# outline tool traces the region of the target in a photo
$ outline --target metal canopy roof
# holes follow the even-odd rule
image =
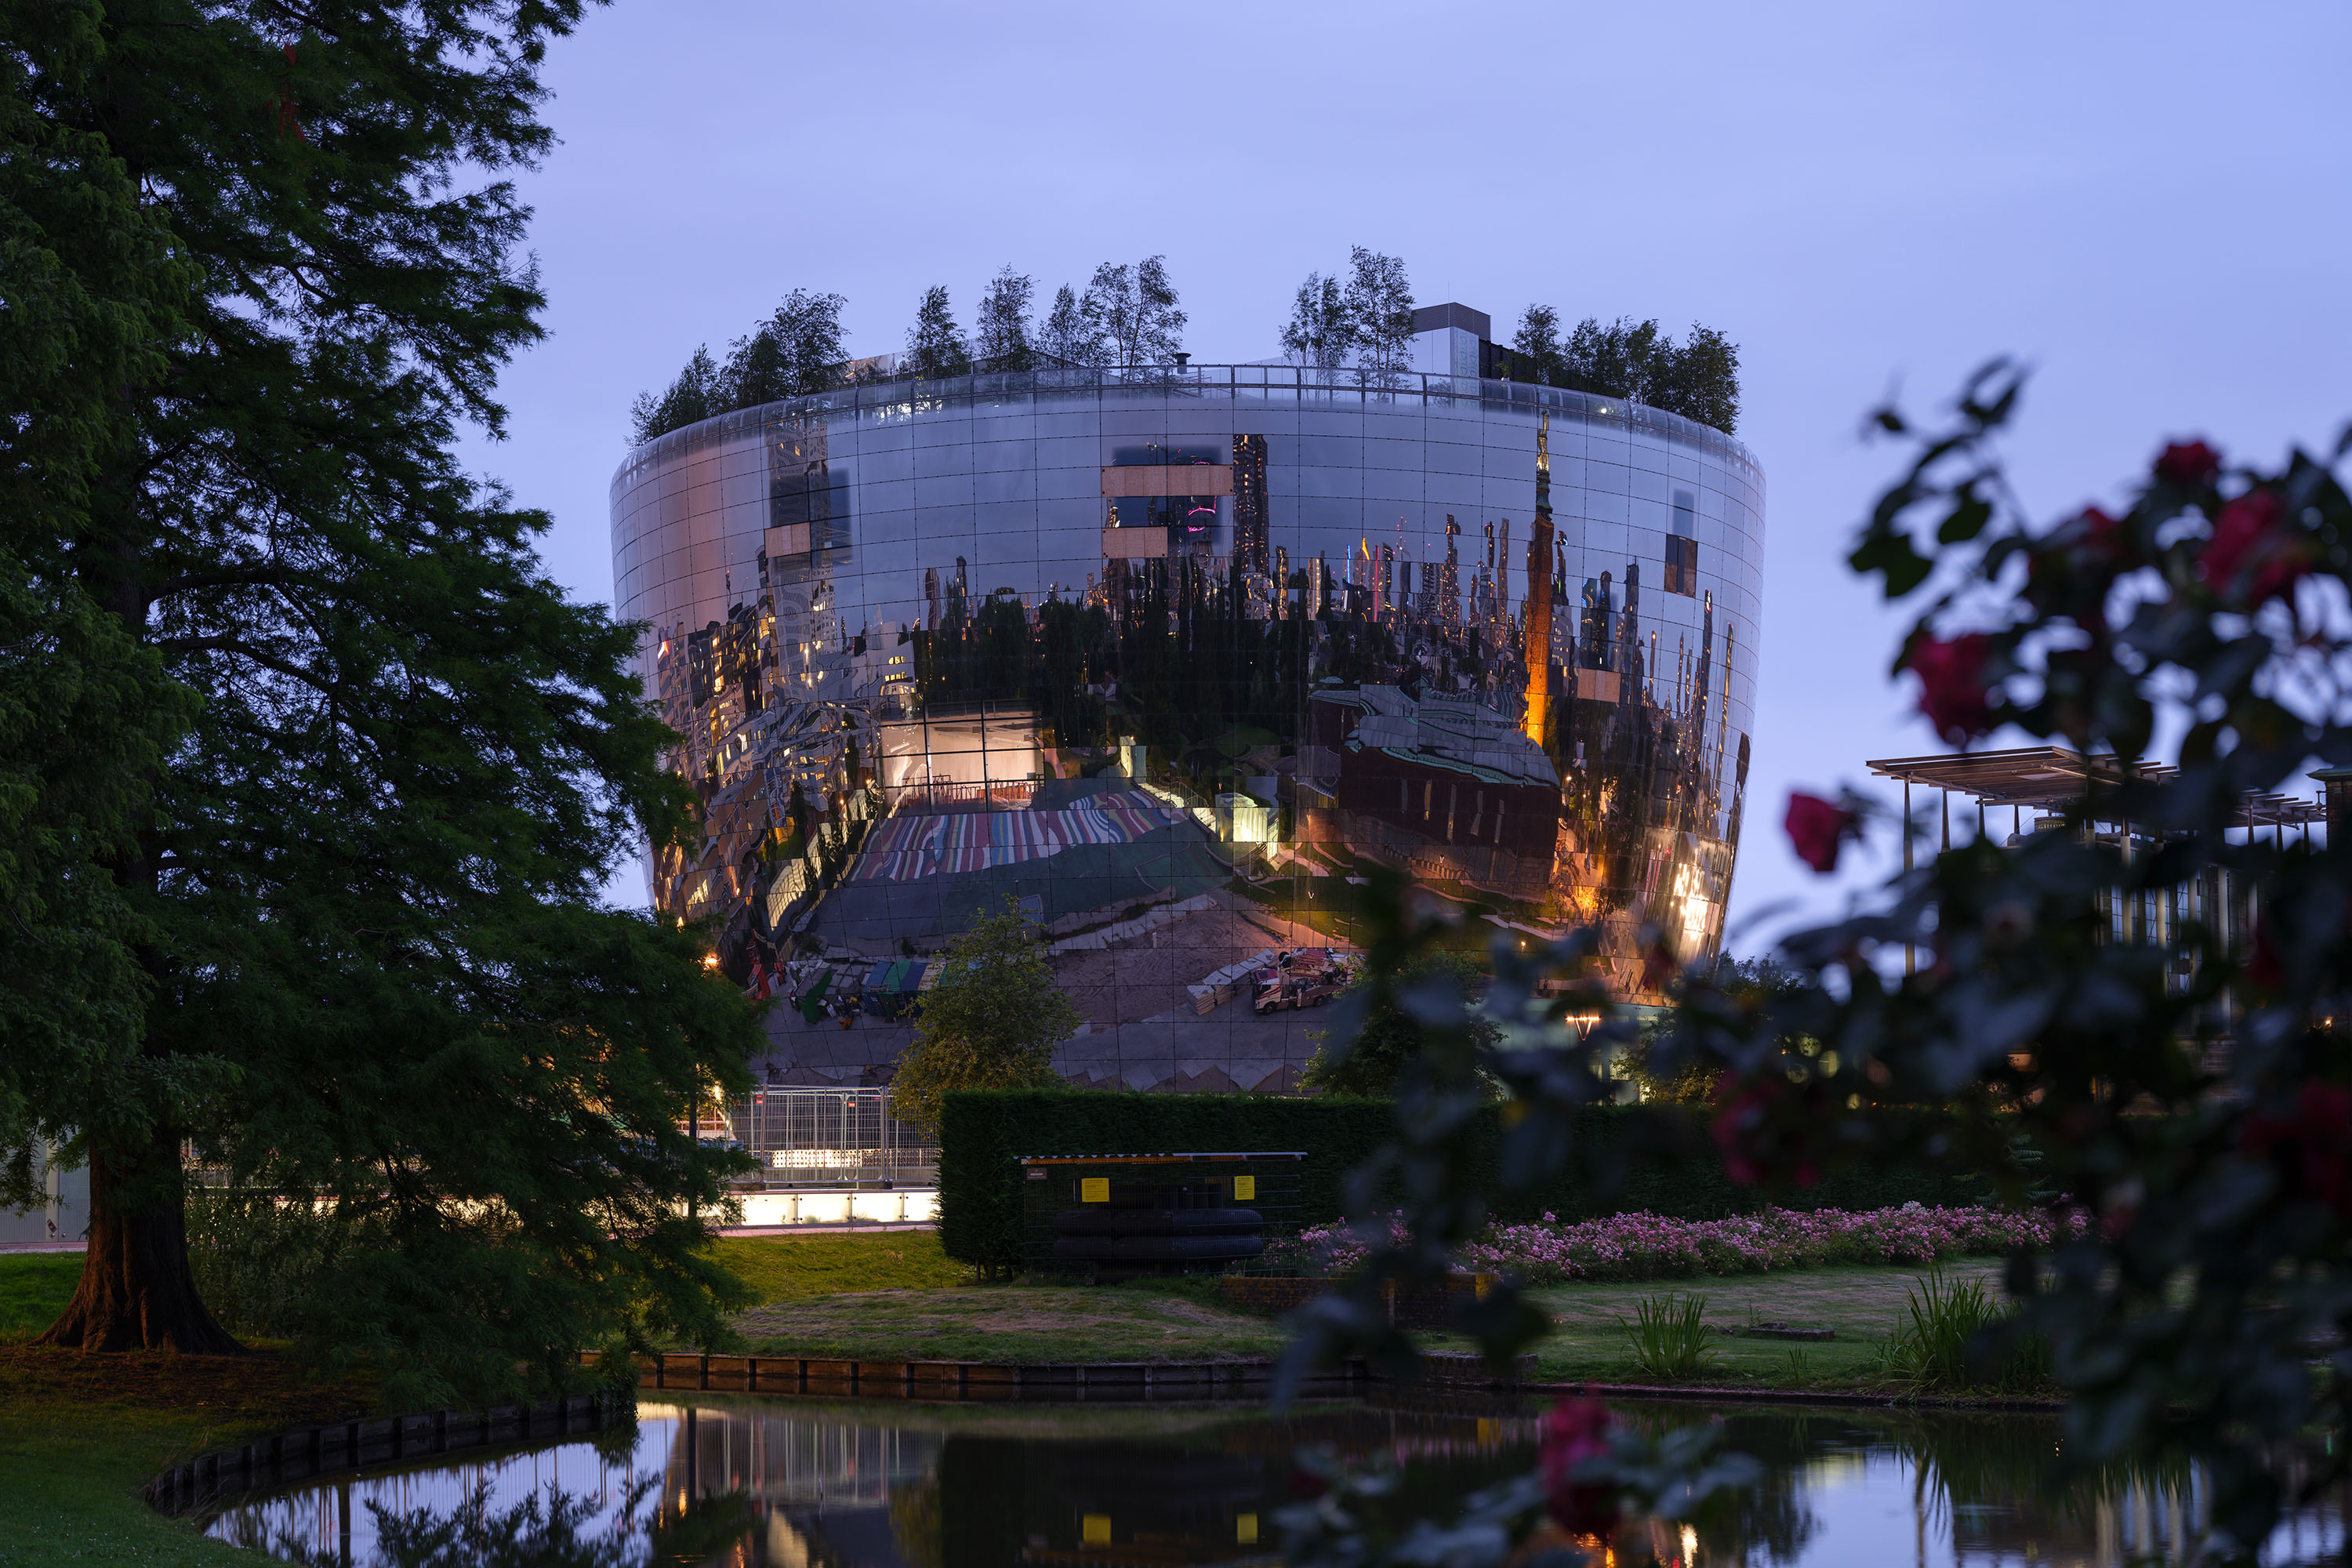
[[[2085,756],[2065,747],[2035,747],[1870,761],[1866,765],[1873,774],[1972,796],[1981,804],[2063,807],[2079,801],[2093,781],[2106,786],[2120,785],[2126,776],[2126,765],[2113,756]],[[2246,796],[2242,804],[2246,823],[2256,826],[2300,826],[2325,820],[2324,809],[2315,802],[2276,794]],[[2139,779],[2160,782],[2178,773],[2178,768],[2144,763],[2130,764],[2129,773]]]

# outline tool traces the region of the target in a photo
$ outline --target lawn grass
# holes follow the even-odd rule
[[[140,1489],[167,1466],[196,1453],[309,1422],[351,1418],[366,1413],[368,1401],[353,1388],[304,1383],[289,1362],[273,1354],[223,1358],[138,1352],[97,1356],[17,1344],[0,1347],[0,1565],[45,1568],[51,1564],[155,1564],[165,1568],[253,1565],[255,1556],[204,1539],[190,1523],[163,1518],[146,1506]],[[0,1261],[0,1274],[14,1267],[14,1258]]]
[[[80,1253],[0,1254],[0,1343],[37,1334],[59,1315],[71,1297],[84,1265]]]
[[[1193,1361],[1273,1356],[1286,1342],[1278,1321],[1225,1310],[1205,1280],[1105,1288],[991,1285],[954,1290],[908,1289],[777,1299],[734,1320],[753,1353],[997,1362]],[[1832,1341],[1799,1342],[1725,1336],[1715,1342],[1712,1363],[1692,1381],[1700,1384],[1862,1392],[1889,1386],[1880,1364],[1885,1340],[1925,1270],[1907,1267],[1843,1266],[1763,1274],[1636,1283],[1580,1283],[1538,1289],[1530,1297],[1555,1321],[1555,1332],[1536,1346],[1539,1380],[1645,1383],[1622,1324],[1646,1295],[1673,1291],[1706,1298],[1706,1322],[1728,1330],[1764,1321],[1835,1331]],[[1944,1266],[1947,1278],[1994,1277],[2000,1263],[1974,1260]],[[1457,1335],[1422,1335],[1426,1349],[1466,1350],[1470,1343]]]
[[[918,1359],[997,1362],[1202,1361],[1265,1357],[1279,1353],[1287,1335],[1274,1320],[1234,1312],[1209,1301],[1203,1289],[1046,1287],[1003,1285],[953,1290],[901,1290],[779,1301],[739,1316],[734,1325],[754,1352],[887,1360]]]
[[[1835,1331],[1834,1341],[1801,1342],[1727,1336],[1717,1341],[1710,1369],[1693,1381],[1708,1384],[1857,1391],[1887,1386],[1878,1363],[1899,1314],[1928,1270],[1913,1267],[1835,1266],[1768,1273],[1632,1283],[1580,1282],[1532,1290],[1529,1297],[1554,1321],[1555,1331],[1535,1346],[1538,1377],[1546,1381],[1643,1382],[1621,1321],[1631,1320],[1643,1297],[1670,1291],[1706,1298],[1705,1321],[1730,1330],[1763,1321]],[[1947,1260],[1942,1268],[1948,1280],[1983,1278],[1997,1295],[2002,1262],[1993,1259]],[[1444,1335],[1447,1348],[1467,1348],[1466,1342]]]
[[[936,1232],[891,1232],[868,1235],[840,1234],[806,1237],[722,1238],[711,1249],[719,1261],[753,1289],[758,1305],[852,1292],[933,1289],[971,1284],[975,1278],[972,1268],[947,1258]]]

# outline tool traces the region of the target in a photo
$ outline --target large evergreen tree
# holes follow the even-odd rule
[[[467,477],[451,450],[462,422],[499,435],[499,366],[538,335],[536,277],[514,258],[527,216],[505,174],[551,144],[535,114],[544,47],[577,21],[580,1],[415,0],[400,8],[129,0],[0,0],[7,22],[6,299],[56,301],[46,359],[2,356],[17,433],[59,409],[87,437],[50,430],[30,459],[73,472],[41,508],[11,511],[7,614],[29,615],[61,650],[67,671],[9,688],[36,726],[87,712],[114,727],[27,776],[20,725],[0,745],[0,805],[34,822],[36,853],[0,868],[16,892],[78,858],[105,874],[31,911],[26,941],[88,960],[68,980],[92,998],[0,1011],[9,1143],[67,1136],[89,1161],[92,1221],[81,1287],[47,1339],[79,1348],[233,1349],[197,1296],[186,1264],[183,1143],[248,1179],[327,1205],[350,1239],[323,1268],[310,1331],[442,1393],[463,1373],[481,1389],[631,1321],[708,1331],[728,1280],[699,1251],[722,1170],[679,1130],[698,1098],[740,1080],[757,1026],[731,987],[702,972],[699,936],[600,905],[604,874],[644,823],[676,833],[686,796],[657,765],[663,735],[628,669],[636,631],[564,598],[532,552],[546,519]],[[67,811],[79,769],[96,787],[79,821]]]

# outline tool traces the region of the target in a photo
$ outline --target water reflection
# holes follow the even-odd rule
[[[1466,1491],[1526,1466],[1535,1436],[1533,1408],[1504,1403],[1333,1404],[1280,1419],[1234,1405],[1122,1410],[980,1411],[704,1398],[693,1406],[642,1405],[635,1427],[493,1458],[353,1473],[236,1506],[212,1522],[212,1536],[299,1563],[445,1568],[476,1564],[562,1568],[679,1563],[848,1568],[993,1568],[999,1564],[1270,1563],[1279,1556],[1273,1514],[1292,1499],[1292,1456],[1303,1443],[1327,1443],[1360,1460],[1387,1458],[1403,1468],[1396,1517],[1444,1511]],[[1691,1568],[1901,1563],[1931,1568],[2182,1562],[2207,1521],[2203,1478],[2187,1468],[2120,1471],[2053,1496],[2042,1479],[2055,1450],[2055,1424],[2045,1419],[1626,1405],[1622,1417],[1650,1427],[1720,1419],[1731,1444],[1765,1460],[1769,1479],[1702,1531],[1661,1525],[1622,1542],[1618,1561]],[[2342,1550],[2345,1499],[2336,1494],[2289,1517],[2263,1554],[2269,1563],[2305,1562]]]

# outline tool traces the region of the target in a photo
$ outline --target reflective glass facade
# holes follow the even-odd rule
[[[1081,1081],[1280,1089],[1313,1046],[1294,1027],[1277,1043],[1233,974],[1265,950],[1344,944],[1366,864],[1397,866],[1472,922],[1535,938],[1577,922],[1604,931],[1618,990],[1642,1002],[1639,928],[1654,923],[1686,959],[1717,943],[1743,809],[1760,616],[1763,475],[1739,442],[1673,415],[1561,390],[1410,372],[1366,387],[1354,371],[1193,366],[877,383],[706,421],[632,452],[611,492],[619,613],[649,625],[645,685],[685,739],[677,764],[704,796],[704,841],[652,863],[656,906],[688,917],[720,914],[730,970],[793,957],[794,989],[904,986],[945,940],[1009,896],[1048,928],[1056,968],[1097,1037],[1144,1022],[1200,1019],[1161,1068],[1067,1053]],[[823,1082],[872,1075],[888,1053],[882,1036],[787,1051]]]

